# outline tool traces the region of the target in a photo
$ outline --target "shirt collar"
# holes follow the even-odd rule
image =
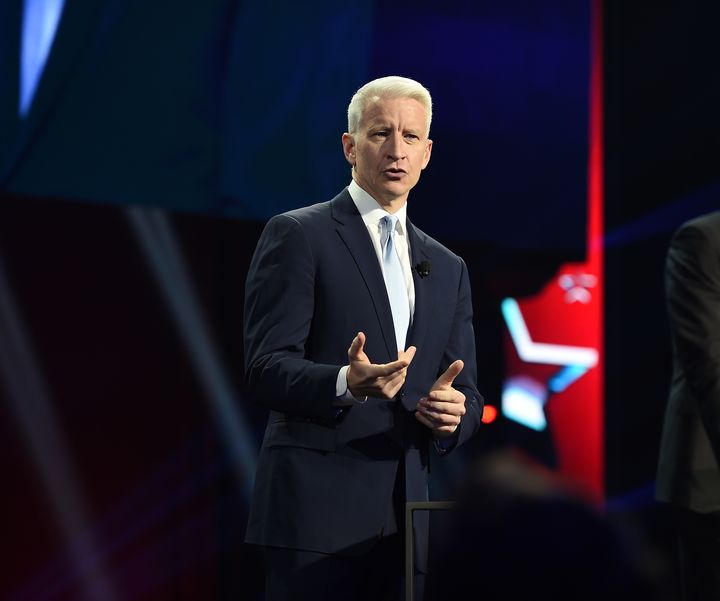
[[[381,219],[390,213],[383,208],[373,197],[357,184],[354,178],[348,186],[348,191],[363,220],[367,227],[377,228]],[[398,225],[397,230],[401,235],[405,235],[406,229],[407,201],[398,211],[393,214],[398,218]]]

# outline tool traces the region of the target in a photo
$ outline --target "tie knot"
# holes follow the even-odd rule
[[[386,215],[381,220],[381,245],[383,249],[387,249],[388,245],[392,245],[391,241],[395,233],[398,219],[395,215]]]
[[[388,235],[394,233],[396,230],[398,220],[397,216],[393,215],[386,215],[381,220],[383,232],[384,235]]]

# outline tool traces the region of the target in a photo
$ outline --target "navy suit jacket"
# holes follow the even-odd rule
[[[418,400],[427,394],[437,377],[457,358],[466,364],[453,385],[466,395],[466,412],[455,435],[456,445],[468,439],[479,427],[483,401],[476,387],[476,364],[470,288],[466,267],[462,259],[407,222],[413,265],[429,260],[432,272],[421,278],[413,269],[416,303],[407,345],[418,347],[403,388],[395,400],[372,398],[344,409],[338,417],[335,406],[337,371],[348,362],[347,349],[359,330],[366,333],[365,351],[372,363],[385,363],[397,359],[392,315],[382,272],[367,229],[346,188],[333,200],[272,217],[261,236],[247,276],[245,315],[246,379],[251,396],[271,410],[260,454],[246,540],[257,544],[340,554],[360,553],[392,527],[392,494],[399,462],[404,459],[406,500],[427,500],[428,455],[433,440],[429,430],[412,416]],[[420,516],[416,526],[419,566],[423,569],[428,521]]]

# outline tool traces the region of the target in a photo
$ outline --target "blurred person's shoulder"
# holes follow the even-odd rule
[[[678,229],[676,235],[686,231],[693,230],[704,232],[717,234],[720,233],[720,210],[696,217],[682,224]]]

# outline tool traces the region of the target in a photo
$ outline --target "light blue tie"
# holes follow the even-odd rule
[[[398,218],[392,214],[381,218],[381,243],[385,281],[391,308],[398,350],[405,350],[407,332],[410,321],[410,314],[408,293],[400,259],[396,248],[395,237]]]

